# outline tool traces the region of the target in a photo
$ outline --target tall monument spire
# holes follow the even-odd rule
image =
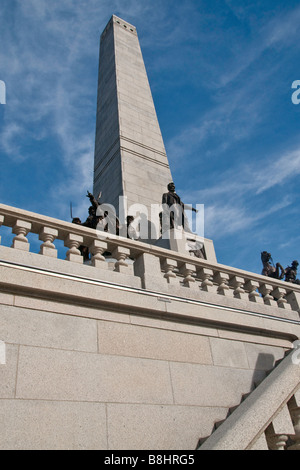
[[[101,202],[112,204],[118,212],[119,202],[119,196],[125,196],[127,200],[127,208],[136,203],[142,204],[147,208],[149,220],[151,216],[151,204],[159,204],[168,184],[172,179],[167,157],[156,113],[141,50],[135,27],[114,15],[113,15],[103,32],[101,36],[100,49],[98,89],[95,150],[94,169],[94,196],[102,192]]]

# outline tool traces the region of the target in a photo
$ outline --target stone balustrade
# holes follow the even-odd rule
[[[110,269],[118,273],[139,278],[143,289],[161,292],[167,292],[184,297],[200,299],[207,294],[245,307],[245,301],[250,311],[256,306],[270,307],[267,314],[286,318],[299,323],[300,301],[300,286],[205,260],[183,254],[156,246],[102,232],[78,225],[0,204],[0,226],[11,227],[14,236],[10,248],[24,252],[30,253],[30,244],[27,237],[30,233],[37,234],[41,243],[37,254],[58,260],[57,240],[62,240],[66,249],[65,260],[78,265],[85,262],[81,250],[82,246],[88,247],[90,258],[85,264],[89,265],[91,269],[97,268],[101,277],[101,271]]]
[[[198,450],[300,450],[300,395],[299,372],[299,362],[292,359],[297,350],[289,352],[256,388],[238,405],[229,410],[227,418],[216,425],[212,435],[206,438],[200,439]]]
[[[294,394],[290,400],[289,401],[288,406],[292,421],[294,431],[289,437],[291,441],[288,448],[290,450],[300,450],[300,391],[299,389],[298,393]]]
[[[300,405],[299,401],[300,397],[300,388],[281,409],[276,415],[260,437],[260,441],[265,440],[269,450],[300,450]]]

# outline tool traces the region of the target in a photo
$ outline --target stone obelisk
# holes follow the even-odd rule
[[[119,215],[119,197],[125,195],[128,209],[134,204],[143,204],[146,208],[149,221],[151,217],[151,204],[160,204],[163,194],[172,178],[159,124],[143,59],[136,28],[113,14],[101,36],[100,49],[97,109],[93,192],[96,197],[101,192],[101,202],[112,204]]]

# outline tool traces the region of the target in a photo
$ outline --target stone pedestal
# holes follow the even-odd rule
[[[216,263],[217,261],[215,252],[213,242],[212,240],[201,237],[199,235],[184,231],[181,227],[176,229],[172,229],[165,232],[162,235],[155,243],[155,245],[160,247],[174,251],[179,252],[185,255],[189,254],[190,256],[208,260]]]

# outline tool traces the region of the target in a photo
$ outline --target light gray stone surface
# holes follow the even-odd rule
[[[105,404],[95,403],[64,401],[24,400],[1,400],[1,441],[0,448],[7,450],[98,450],[107,448],[106,417]]]
[[[21,346],[19,359],[16,398],[23,399],[65,400],[101,402],[155,403],[172,403],[173,399],[168,366],[166,362],[138,358],[114,356],[41,348]]]
[[[226,414],[226,408],[205,408],[193,406],[179,406],[157,405],[108,404],[107,409],[109,445],[111,449],[121,449],[176,450],[195,450],[198,440],[197,433],[194,432],[200,426],[204,433],[210,434],[213,428],[214,420],[220,420],[225,418]]]
[[[97,321],[64,314],[58,315],[40,310],[28,310],[31,306],[31,302],[28,298],[27,308],[22,308],[14,306],[0,305],[0,323],[1,339],[8,343],[21,344],[31,346],[48,347],[58,349],[76,350],[90,352],[97,352]]]
[[[103,321],[98,321],[98,335],[99,352],[102,354],[113,354],[164,360],[208,364],[212,363],[209,340],[207,337],[196,335],[189,335],[180,332],[161,329],[157,329],[129,324],[118,323]]]

